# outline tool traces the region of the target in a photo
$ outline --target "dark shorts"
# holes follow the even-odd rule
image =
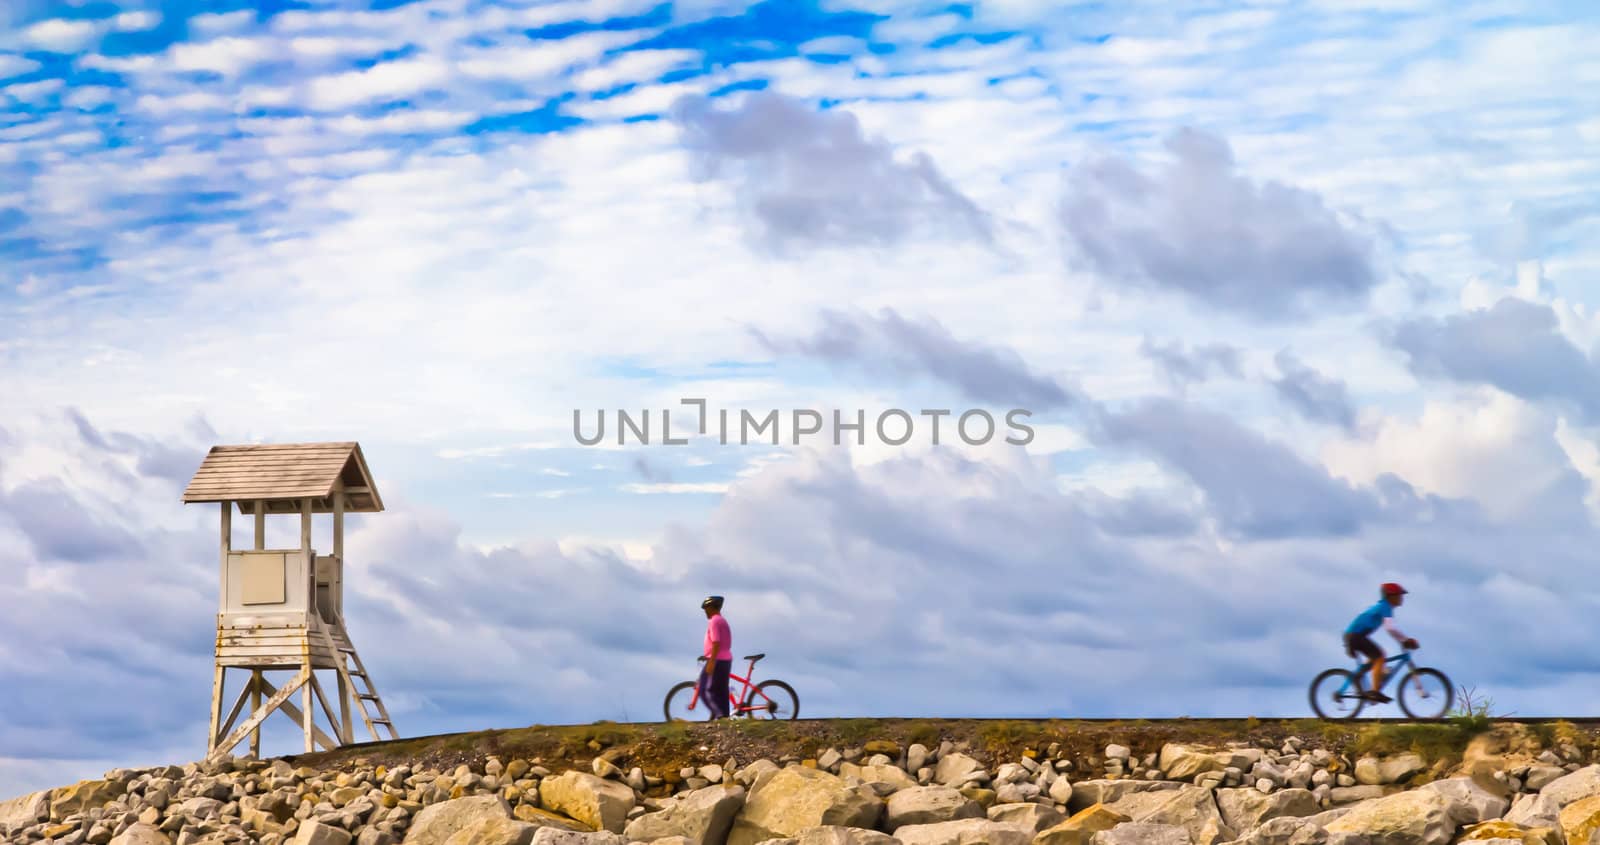
[[[1358,652],[1373,661],[1381,661],[1385,659],[1385,652],[1367,634],[1345,633],[1344,640],[1347,652],[1353,656]]]

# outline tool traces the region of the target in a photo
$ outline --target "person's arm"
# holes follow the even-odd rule
[[[1392,618],[1385,618],[1383,621],[1383,627],[1389,634],[1405,648],[1416,648],[1416,641],[1406,636],[1395,624]]]

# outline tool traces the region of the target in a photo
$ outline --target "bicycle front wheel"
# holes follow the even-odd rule
[[[794,690],[787,683],[777,680],[770,680],[758,684],[759,693],[753,692],[746,698],[746,713],[753,719],[781,719],[792,720],[797,718],[799,706],[798,697]]]
[[[667,721],[687,721],[708,718],[710,714],[703,701],[695,701],[696,682],[684,681],[671,688],[664,701],[664,713]]]
[[[1326,720],[1354,718],[1363,708],[1366,702],[1361,696],[1362,690],[1360,678],[1350,671],[1341,669],[1328,669],[1317,676],[1310,686],[1310,703],[1317,716]]]
[[[1429,668],[1419,668],[1410,672],[1402,679],[1398,692],[1399,705],[1405,714],[1414,719],[1440,719],[1448,712],[1453,703],[1453,688],[1449,679],[1440,671]]]

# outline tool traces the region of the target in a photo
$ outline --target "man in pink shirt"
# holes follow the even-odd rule
[[[698,683],[700,699],[706,703],[712,719],[729,717],[730,704],[729,681],[732,662],[731,635],[729,624],[720,612],[723,604],[723,596],[709,596],[701,604],[708,620],[703,649],[706,660],[702,667]]]

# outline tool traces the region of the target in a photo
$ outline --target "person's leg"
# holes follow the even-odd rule
[[[708,719],[715,719],[720,711],[716,704],[716,700],[711,690],[714,685],[714,672],[709,670],[700,673],[697,681],[697,694],[699,703],[706,708],[708,713]],[[724,696],[723,702],[727,701]]]
[[[1354,650],[1371,661],[1372,685],[1368,691],[1374,695],[1381,695],[1380,690],[1383,684],[1386,655],[1381,648],[1367,636],[1359,635],[1352,638],[1351,644]]]
[[[711,699],[717,702],[718,708],[717,712],[723,717],[730,716],[730,692],[729,688],[732,660],[718,660],[715,665],[713,676],[712,688],[710,693]]]

